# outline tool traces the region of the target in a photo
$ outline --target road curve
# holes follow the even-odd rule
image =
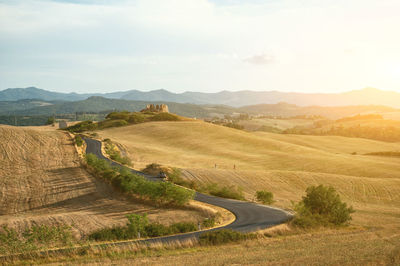
[[[235,221],[232,223],[221,228],[236,230],[240,232],[251,232],[266,228],[283,223],[290,219],[291,215],[283,210],[249,202],[216,197],[196,192],[194,199],[198,201],[224,208],[232,212],[236,217]],[[111,161],[103,155],[101,151],[101,142],[90,138],[84,138],[87,145],[86,152],[94,154],[99,158]],[[183,234],[152,239],[147,239],[146,242],[159,241],[183,240],[195,237],[205,231],[200,231]],[[133,173],[141,175],[152,181],[158,181],[161,179],[150,176],[138,171],[131,169]],[[114,165],[120,165],[112,161],[110,162]]]

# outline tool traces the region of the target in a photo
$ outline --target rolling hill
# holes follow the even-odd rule
[[[57,131],[50,127],[28,127],[22,128],[7,126],[0,126],[0,225],[7,225],[21,233],[33,224],[55,225],[59,226],[64,225],[72,226],[73,234],[78,238],[96,230],[107,227],[126,224],[126,214],[139,213],[147,213],[150,220],[168,224],[178,221],[196,221],[204,219],[201,212],[194,210],[173,209],[169,208],[158,209],[138,202],[124,196],[111,188],[111,186],[91,176],[81,165],[72,140],[65,132]]]
[[[380,151],[400,151],[400,143],[389,143],[363,139],[328,136],[309,136],[287,135],[259,132],[251,133],[197,121],[184,121],[182,122],[152,122],[117,128],[106,129],[97,132],[101,138],[108,138],[121,144],[130,154],[135,167],[142,168],[151,163],[155,163],[182,168],[183,177],[189,180],[196,180],[200,182],[214,182],[226,185],[236,185],[242,187],[247,199],[253,199],[255,191],[263,189],[273,192],[276,198],[276,205],[282,207],[291,207],[291,200],[298,201],[308,185],[324,184],[334,186],[346,201],[355,207],[354,223],[363,226],[371,226],[378,223],[389,230],[399,230],[400,218],[400,159],[391,157],[367,156],[362,154]],[[359,155],[352,155],[355,151]]]

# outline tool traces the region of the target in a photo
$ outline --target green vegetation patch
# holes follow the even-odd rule
[[[228,243],[237,242],[249,239],[253,239],[256,238],[256,234],[247,234],[234,231],[230,229],[220,229],[222,230],[217,230],[203,233],[199,237],[199,243],[202,245],[218,245]]]
[[[336,192],[334,188],[330,186],[318,185],[320,186],[311,186],[306,189],[306,194],[299,203],[296,204],[294,208],[297,214],[293,221],[293,224],[299,227],[306,228],[324,226],[339,226],[348,225],[351,219],[351,215],[354,211],[352,207],[347,207],[347,204],[341,201],[340,197]]]
[[[75,136],[75,142],[78,147],[82,146],[83,144],[83,138],[82,140],[81,136],[77,135],[79,136]]]
[[[158,206],[163,205],[180,206],[184,205],[194,198],[195,192],[175,185],[169,182],[154,182],[146,180],[143,176],[133,174],[128,168],[122,167],[112,167],[107,160],[97,158],[94,154],[86,154],[85,158],[88,165],[93,168],[94,173],[101,177],[114,186],[124,192],[132,194],[146,200],[150,200]]]
[[[124,165],[127,165],[132,166],[132,163],[129,157],[125,156],[122,156],[120,151],[113,142],[109,139],[105,139],[104,141],[105,145],[105,150],[106,154],[108,154],[112,160],[116,161]]]
[[[172,224],[168,226],[163,225],[159,223],[151,223],[148,221],[147,214],[141,215],[135,214],[127,215],[128,222],[125,226],[121,226],[103,229],[96,231],[89,235],[89,240],[101,241],[105,241],[124,240],[133,239],[141,237],[157,237],[162,236],[196,231],[198,227],[195,223],[191,222],[181,222]],[[203,225],[205,224],[203,221]]]
[[[7,255],[19,253],[29,252],[51,248],[56,247],[65,246],[71,244],[73,239],[70,227],[66,226],[57,226],[35,225],[20,234],[13,229],[3,226],[0,230],[0,254]]]
[[[68,131],[78,133],[86,131],[100,130],[102,129],[114,127],[119,127],[131,124],[135,124],[154,121],[180,121],[185,119],[177,115],[169,113],[135,112],[121,111],[123,112],[112,112],[107,115],[105,120],[96,123],[89,120],[81,122],[67,128]]]
[[[268,204],[269,205],[273,203],[274,202],[273,197],[273,193],[268,191],[262,190],[256,192],[256,199],[264,204]]]

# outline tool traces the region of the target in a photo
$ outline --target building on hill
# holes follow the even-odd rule
[[[152,104],[147,104],[145,109],[141,110],[141,112],[148,112],[146,111],[155,112],[164,112],[168,113],[169,111],[168,106],[165,104],[156,105]]]

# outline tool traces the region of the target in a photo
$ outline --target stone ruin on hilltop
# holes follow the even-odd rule
[[[168,106],[165,104],[156,105],[152,104],[147,104],[145,109],[141,110],[141,112],[148,112],[146,111],[155,112],[164,112],[168,113],[169,111]]]

